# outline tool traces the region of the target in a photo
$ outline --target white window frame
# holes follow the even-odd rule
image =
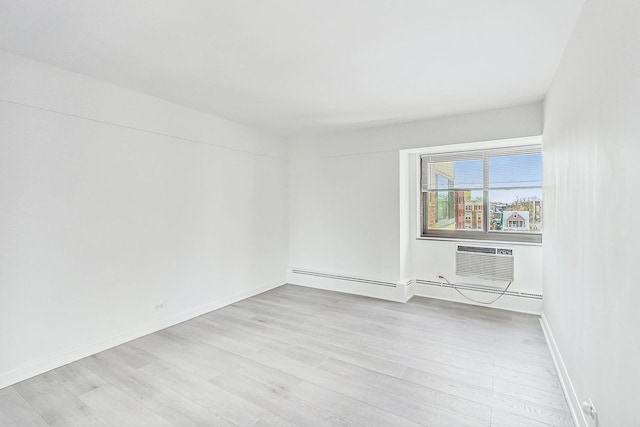
[[[482,214],[485,230],[446,230],[428,229],[426,219],[426,202],[421,187],[422,159],[425,155],[442,154],[461,154],[471,151],[489,151],[512,148],[516,150],[527,146],[533,146],[542,151],[541,137],[516,138],[515,139],[484,142],[459,144],[411,150],[417,154],[418,184],[417,196],[419,220],[418,229],[418,239],[453,240],[459,241],[468,240],[495,242],[511,242],[515,244],[532,244],[537,245],[542,243],[542,232],[502,232],[490,231],[488,222],[490,218],[487,193],[485,185]],[[517,185],[512,188],[519,188]]]

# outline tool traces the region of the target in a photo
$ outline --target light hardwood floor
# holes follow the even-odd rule
[[[568,426],[572,423],[537,316],[414,297],[407,305],[368,298],[287,285],[62,367],[0,391],[0,425],[15,426],[316,426],[332,425],[349,426]]]

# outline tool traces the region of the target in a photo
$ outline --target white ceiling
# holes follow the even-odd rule
[[[542,99],[549,86],[584,0],[167,0],[0,0],[0,47],[57,66],[219,116],[284,135],[304,134],[347,129],[515,105]]]

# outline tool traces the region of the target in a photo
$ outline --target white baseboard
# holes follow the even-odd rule
[[[563,360],[550,328],[549,324],[543,311],[540,321],[547,343],[551,352],[555,367],[559,377],[564,394],[572,416],[572,418],[576,427],[588,427],[589,425],[581,409],[581,405],[574,388]]]
[[[397,302],[407,302],[414,296],[418,296],[468,304],[529,314],[540,315],[542,307],[542,300],[538,299],[506,295],[490,306],[472,302],[462,297],[452,289],[448,288],[430,286],[416,282],[416,279],[396,281],[358,277],[339,273],[332,273],[300,268],[289,268],[287,276],[288,283],[301,286],[365,296]],[[478,300],[495,298],[495,294],[489,294],[473,291],[467,291]]]
[[[406,302],[411,298],[413,289],[412,281],[405,283],[352,276],[338,273],[331,273],[305,269],[289,268],[287,277],[288,283],[301,286],[334,291],[365,296],[397,302]]]
[[[475,303],[466,299],[461,296],[453,289],[430,286],[419,283],[415,283],[414,288],[413,295],[423,297],[438,299],[448,301],[461,303],[478,306],[504,310],[528,314],[541,315],[542,301],[538,299],[530,299],[505,295],[493,304],[489,305]],[[472,291],[463,291],[474,299],[483,300],[490,300],[495,298],[496,294],[488,294]]]
[[[100,352],[188,320],[275,288],[286,284],[286,279],[280,279],[227,297],[216,300],[162,320],[156,321],[116,335],[84,344],[73,350],[33,362],[28,363],[0,374],[0,389],[7,387],[27,379]]]

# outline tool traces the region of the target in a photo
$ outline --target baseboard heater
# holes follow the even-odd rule
[[[477,285],[459,284],[451,284],[433,281],[417,279],[414,283],[418,284],[446,288],[472,291],[493,294],[500,294],[504,291],[496,288]],[[508,296],[542,300],[543,296],[540,294],[512,291],[506,291],[503,295]]]
[[[361,278],[334,274],[323,273],[305,270],[295,269],[291,269],[292,273],[296,274],[319,277],[353,282],[369,284],[379,286],[392,287],[394,288],[398,286],[395,283],[391,282],[380,281]]]

